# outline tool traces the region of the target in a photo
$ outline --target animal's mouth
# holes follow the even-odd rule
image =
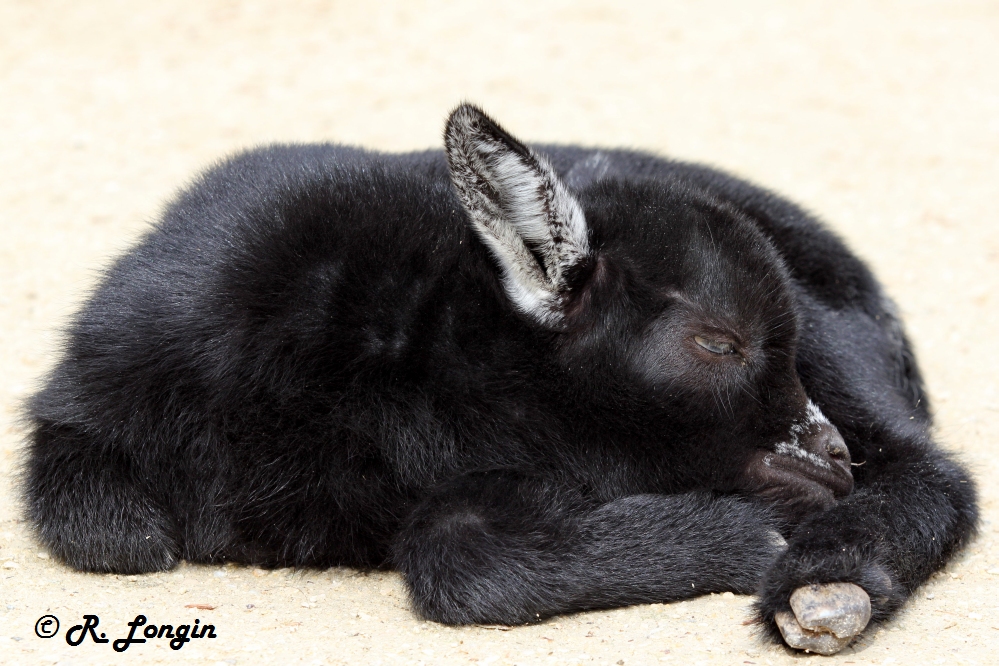
[[[839,433],[832,426],[824,426],[807,439],[805,448],[796,444],[778,444],[774,450],[760,450],[753,453],[742,474],[742,487],[752,494],[786,504],[814,506],[820,508],[827,508],[852,492],[854,481],[851,470],[849,452]]]
[[[828,461],[825,465],[793,455],[764,451],[761,459],[763,487],[758,490],[757,494],[778,499],[798,499],[811,500],[825,507],[831,505],[837,500],[847,496],[852,492],[854,481],[849,468],[849,459],[843,464]]]

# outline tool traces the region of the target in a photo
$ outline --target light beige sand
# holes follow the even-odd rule
[[[182,663],[779,664],[803,659],[836,663],[999,663],[999,521],[997,400],[999,264],[999,6],[989,2],[779,2],[633,3],[559,2],[474,3],[352,2],[64,2],[0,0],[0,531],[0,663]],[[722,166],[787,194],[818,212],[870,262],[901,305],[935,399],[939,439],[971,465],[981,486],[984,521],[981,535],[961,558],[919,592],[899,618],[828,661],[764,646],[744,623],[750,598],[723,596],[568,617],[525,628],[448,628],[416,620],[396,574],[361,575],[349,570],[259,573],[244,567],[185,567],[140,578],[76,574],[44,556],[21,520],[11,485],[23,435],[13,420],[18,404],[53,361],[59,329],[93,283],[96,270],[140,233],[165,199],[198,170],[229,151],[263,142],[333,140],[389,149],[437,147],[444,116],[461,99],[476,100],[526,139],[642,147]],[[132,647],[123,656],[92,642],[69,648],[61,634],[86,613],[97,614],[110,638],[120,637],[126,621],[143,612],[153,623],[212,622],[219,634],[172,652],[162,640]],[[50,612],[64,623],[57,639],[36,638],[34,620]]]

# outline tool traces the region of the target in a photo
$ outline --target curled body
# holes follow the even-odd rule
[[[135,573],[167,569],[180,560],[261,565],[391,567],[405,574],[416,612],[437,621],[522,623],[564,612],[684,598],[713,591],[758,593],[760,620],[773,637],[796,589],[847,582],[865,591],[874,620],[883,620],[970,538],[976,521],[975,490],[965,471],[933,444],[923,382],[895,311],[868,269],[831,233],[796,206],[762,189],[710,169],[631,151],[525,145],[467,104],[450,115],[443,151],[387,154],[329,144],[264,147],[235,156],[205,172],[177,197],[141,241],[113,264],[69,328],[63,357],[28,406],[30,437],[23,488],[26,509],[44,545],[69,565],[85,571]]]

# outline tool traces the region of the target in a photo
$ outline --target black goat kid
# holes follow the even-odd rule
[[[792,204],[724,174],[639,153],[563,147],[528,148],[467,104],[450,115],[444,151],[389,155],[331,145],[267,147],[241,154],[208,171],[174,201],[143,240],[114,264],[71,326],[63,358],[29,406],[31,437],[23,486],[27,510],[50,551],[81,571],[136,573],[167,569],[180,559],[260,565],[394,567],[403,572],[419,614],[444,623],[525,623],[558,613],[679,599],[714,591],[759,593],[758,612],[770,635],[803,649],[834,653],[874,619],[884,619],[970,538],[976,521],[975,490],[965,472],[932,444],[923,384],[893,308],[865,266],[825,229]]]

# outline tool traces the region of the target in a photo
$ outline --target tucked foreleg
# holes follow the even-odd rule
[[[481,623],[520,624],[561,613],[652,602],[665,602],[717,591],[754,592],[762,575],[779,553],[782,543],[765,508],[734,498],[720,498],[702,494],[632,496],[597,505],[553,481],[498,472],[471,475],[454,482],[423,502],[413,513],[395,546],[394,561],[408,582],[417,611],[429,619],[450,624]]]
[[[837,623],[853,627],[825,652],[838,650],[863,629],[868,620],[854,622],[863,612],[855,589],[841,603],[828,600],[830,590],[822,589],[828,583],[849,583],[862,589],[869,598],[870,619],[876,622],[883,621],[899,609],[912,592],[969,540],[978,521],[974,486],[963,469],[930,445],[886,440],[872,447],[864,477],[855,492],[837,505],[803,522],[789,540],[789,547],[767,574],[757,608],[764,627],[776,641],[783,637],[791,646],[809,650],[817,636],[804,632],[801,639],[788,634],[802,634],[789,620],[805,625],[800,608],[793,611],[791,601],[794,594],[811,604],[824,604],[823,613]],[[829,634],[828,628],[819,628],[819,634]]]

